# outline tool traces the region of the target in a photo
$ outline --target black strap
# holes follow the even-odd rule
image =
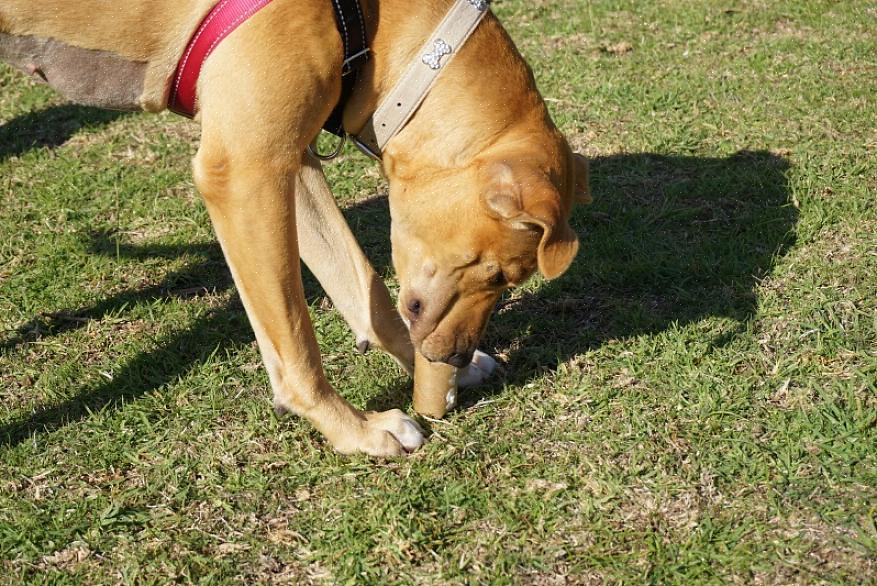
[[[344,136],[343,121],[343,113],[347,102],[352,94],[357,80],[359,67],[369,58],[366,29],[362,11],[358,0],[331,0],[333,7],[336,23],[344,48],[344,59],[342,67],[342,86],[339,100],[323,127],[327,131],[339,136]]]

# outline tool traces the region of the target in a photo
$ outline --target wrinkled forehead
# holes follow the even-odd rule
[[[411,260],[418,257],[446,268],[463,268],[491,262],[503,265],[512,262],[524,265],[524,271],[533,268],[542,230],[512,225],[489,214],[484,202],[485,195],[492,185],[490,178],[474,168],[429,174],[425,177],[419,177],[416,188],[404,181],[391,186],[390,202],[394,241],[400,250],[394,250],[394,254],[400,254]]]
[[[433,218],[433,222],[425,222],[401,228],[406,242],[404,254],[418,256],[427,270],[437,269],[446,272],[471,270],[475,272],[495,270],[502,270],[510,273],[509,278],[515,282],[529,275],[535,267],[540,234],[538,230],[515,229],[490,217],[482,211],[476,210],[457,217],[449,222],[440,222]]]
[[[494,261],[507,262],[517,259],[535,258],[536,251],[540,240],[541,231],[534,227],[533,229],[511,227],[508,223],[502,222],[485,215],[486,222],[490,227],[490,229],[472,235],[475,247],[479,250],[483,261],[490,260]]]

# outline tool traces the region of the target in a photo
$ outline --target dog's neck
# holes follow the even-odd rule
[[[391,139],[384,152],[385,171],[391,176],[409,167],[421,169],[425,166],[452,168],[464,166],[502,138],[521,134],[557,134],[527,66],[494,15],[488,15],[433,86],[418,112],[401,132]],[[345,128],[355,132],[361,128],[412,61],[420,58],[418,52],[455,0],[361,0],[366,19],[372,56],[363,68],[352,98],[345,112]]]

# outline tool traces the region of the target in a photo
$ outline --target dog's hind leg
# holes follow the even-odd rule
[[[296,221],[301,257],[319,281],[335,306],[350,326],[356,338],[357,347],[362,353],[374,346],[387,351],[410,375],[413,371],[414,353],[408,331],[395,308],[384,282],[375,272],[353,235],[330,190],[318,161],[307,155],[298,175],[296,186]]]

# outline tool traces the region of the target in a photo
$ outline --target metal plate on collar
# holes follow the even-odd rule
[[[440,69],[442,67],[441,58],[452,53],[452,47],[442,39],[439,38],[434,41],[434,50],[422,56],[422,62],[434,70]]]

